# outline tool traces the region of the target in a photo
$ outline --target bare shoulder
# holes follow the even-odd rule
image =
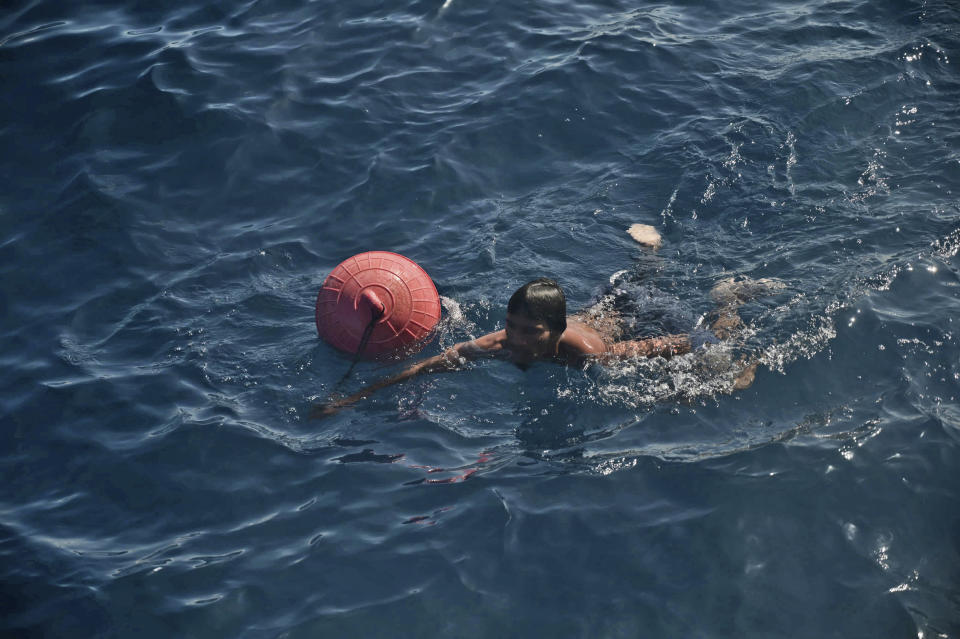
[[[562,336],[559,345],[564,354],[580,357],[601,355],[607,351],[607,344],[598,331],[579,321],[570,319]]]
[[[488,357],[496,354],[503,349],[506,338],[506,330],[501,330],[496,332],[482,336],[470,341],[457,344],[454,348],[460,356],[470,359],[487,356]]]

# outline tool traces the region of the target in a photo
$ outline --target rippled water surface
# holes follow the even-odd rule
[[[9,0],[0,13],[0,329],[3,343],[0,472],[0,631],[9,637],[922,637],[960,637],[960,119],[960,10],[949,0],[582,2],[271,2],[181,3]],[[649,273],[645,289],[691,327],[710,309],[710,286],[729,276],[778,277],[787,289],[744,306],[745,342],[737,348],[762,362],[752,387],[732,395],[729,365],[694,356],[577,370],[487,362],[391,388],[324,421],[307,420],[310,407],[330,394],[350,360],[317,339],[312,317],[316,290],[336,263],[366,249],[409,255],[430,273],[445,301],[441,328],[423,354],[501,327],[507,298],[523,282],[545,274],[561,281],[574,311],[593,302],[613,273],[639,265]],[[665,240],[656,257],[642,251],[624,231],[634,222],[655,225]],[[399,369],[400,362],[363,363],[347,383],[350,391]]]

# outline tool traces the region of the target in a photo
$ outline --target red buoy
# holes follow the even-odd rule
[[[381,314],[373,327],[362,353],[363,357],[374,357],[413,345],[431,332],[440,318],[440,301],[434,282],[419,265],[404,256],[390,252],[374,251],[356,255],[340,263],[328,276],[318,294],[315,311],[316,324],[319,336],[333,346],[351,354],[357,354],[365,331],[374,319],[376,314]]]

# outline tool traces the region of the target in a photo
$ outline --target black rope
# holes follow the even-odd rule
[[[347,371],[335,385],[330,394],[336,393],[340,387],[350,376],[355,366],[361,358],[376,325],[384,315],[383,310],[376,308],[372,308],[372,318],[364,330],[357,350]]]

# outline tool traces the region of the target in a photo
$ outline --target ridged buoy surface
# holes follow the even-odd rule
[[[356,353],[364,333],[374,316],[375,310],[382,310],[382,314],[373,329],[362,355],[371,358],[413,345],[429,334],[440,319],[441,307],[437,290],[432,280],[420,266],[404,256],[390,252],[374,251],[352,256],[338,265],[326,279],[317,297],[315,312],[316,324],[319,336],[333,346],[350,354]]]

